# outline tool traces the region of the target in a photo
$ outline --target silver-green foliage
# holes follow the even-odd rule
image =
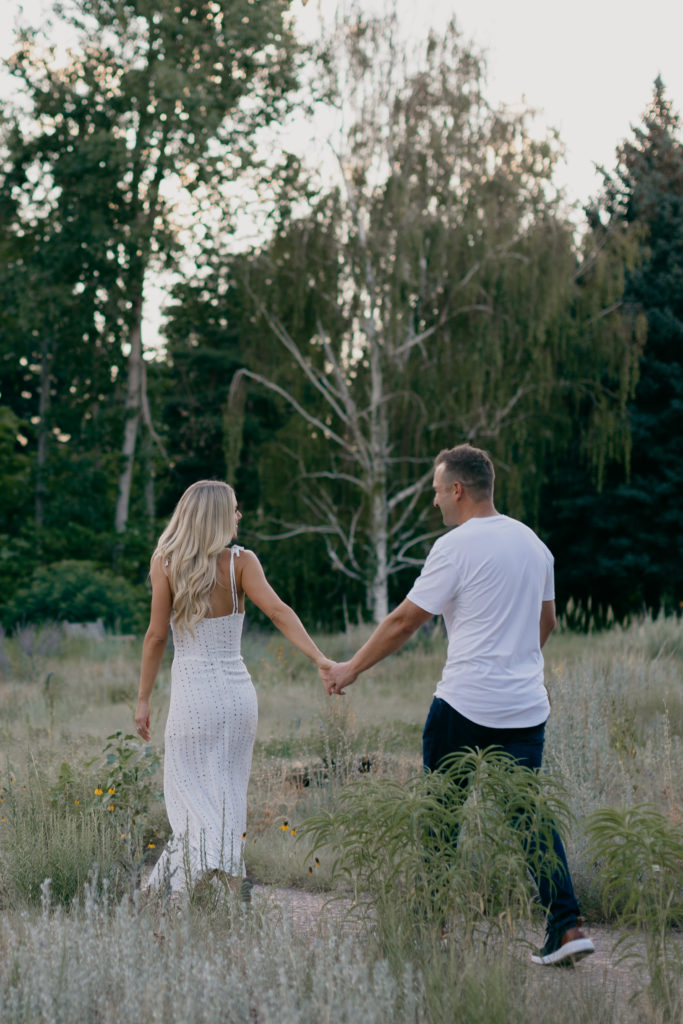
[[[384,961],[369,960],[362,945],[330,935],[313,944],[305,941],[287,922],[265,918],[228,901],[213,915],[195,914],[190,906],[160,914],[154,904],[144,910],[129,901],[113,907],[90,890],[70,914],[49,911],[49,891],[46,886],[43,913],[0,923],[0,947],[12,951],[0,960],[3,1024],[50,1024],[59,1020],[116,1024],[121,1021],[145,1021],[149,1024],[188,1024],[218,1020],[227,1024],[255,1021],[297,1024],[328,1020],[348,1024],[363,1020],[371,1024],[414,1022],[423,996],[420,981],[409,964],[396,976]]]

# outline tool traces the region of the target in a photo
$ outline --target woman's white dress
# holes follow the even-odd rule
[[[202,619],[194,628],[194,635],[178,631],[172,623],[174,645],[170,707],[165,733],[164,798],[173,835],[149,878],[148,886],[179,890],[196,881],[205,872],[215,868],[238,877],[245,875],[243,849],[246,830],[247,790],[257,723],[257,696],[241,654],[241,638],[244,614],[237,611],[238,604],[233,561],[243,549],[232,547],[230,563],[230,577],[234,610],[231,615]]]

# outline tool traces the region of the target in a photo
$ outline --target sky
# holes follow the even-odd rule
[[[594,165],[614,166],[616,148],[640,120],[651,99],[655,77],[660,73],[675,109],[683,116],[683,3],[679,0],[577,0],[560,5],[544,0],[397,0],[401,17],[410,35],[421,35],[428,25],[438,28],[454,17],[465,37],[484,53],[487,65],[487,97],[492,103],[537,109],[539,132],[544,125],[557,129],[566,149],[566,162],[558,169],[557,182],[566,189],[568,200],[583,205],[601,184]],[[345,0],[310,0],[302,9],[302,22],[309,32],[318,17]],[[385,0],[364,0],[364,9],[382,11]]]
[[[566,189],[568,200],[582,204],[599,188],[595,165],[614,166],[615,149],[641,117],[650,100],[654,78],[660,73],[676,110],[683,115],[683,3],[676,0],[578,0],[560,5],[544,0],[408,0],[396,0],[407,35],[422,35],[429,26],[437,28],[454,16],[465,36],[486,54],[489,100],[516,108],[523,105],[539,111],[539,132],[545,124],[558,130],[566,148],[566,162],[559,168],[557,181]],[[2,0],[3,16],[0,32],[0,57],[10,53],[14,18],[21,11],[32,24],[40,21],[51,0]],[[328,17],[347,0],[293,0],[292,7],[305,35],[315,34],[321,17]],[[363,0],[365,10],[382,11],[387,0]]]

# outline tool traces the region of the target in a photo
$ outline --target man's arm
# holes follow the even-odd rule
[[[555,627],[556,623],[555,602],[554,600],[542,602],[540,621],[540,646],[542,649],[548,638]]]
[[[354,682],[358,675],[401,647],[415,631],[432,617],[432,613],[426,611],[406,598],[400,605],[383,620],[367,641],[349,661],[335,664],[327,669],[321,670],[321,675],[328,694],[342,692],[344,688]]]

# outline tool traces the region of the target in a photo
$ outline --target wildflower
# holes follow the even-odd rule
[[[80,805],[80,800],[76,799],[74,801],[75,806],[76,805]]]
[[[285,832],[289,830],[288,820],[285,820],[280,827],[283,832]]]
[[[107,809],[110,813],[111,812],[115,810],[115,805],[111,804],[110,804]]]
[[[98,787],[94,789],[94,794],[99,796],[103,794],[103,792],[102,788]]]
[[[241,838],[243,842],[246,838],[246,831],[242,833]]]
[[[1,822],[6,822],[6,817],[3,817],[1,818],[0,819]]]
[[[1,797],[0,798],[0,802],[5,802],[5,797],[3,796]]]
[[[113,786],[108,789],[108,793],[109,795],[113,795],[115,792],[115,786],[114,788]]]
[[[150,849],[154,849],[156,848],[156,844],[152,842],[150,842],[147,844],[147,848]]]
[[[315,860],[315,864],[318,868],[320,865],[320,861],[318,857],[316,857]]]
[[[313,874],[313,867],[311,866],[309,866],[308,871],[309,876],[312,876]]]
[[[294,836],[296,835],[296,828],[293,828],[289,831],[291,831],[291,835]]]
[[[127,834],[124,833],[120,835],[120,837],[123,841],[124,840],[127,838]]]

